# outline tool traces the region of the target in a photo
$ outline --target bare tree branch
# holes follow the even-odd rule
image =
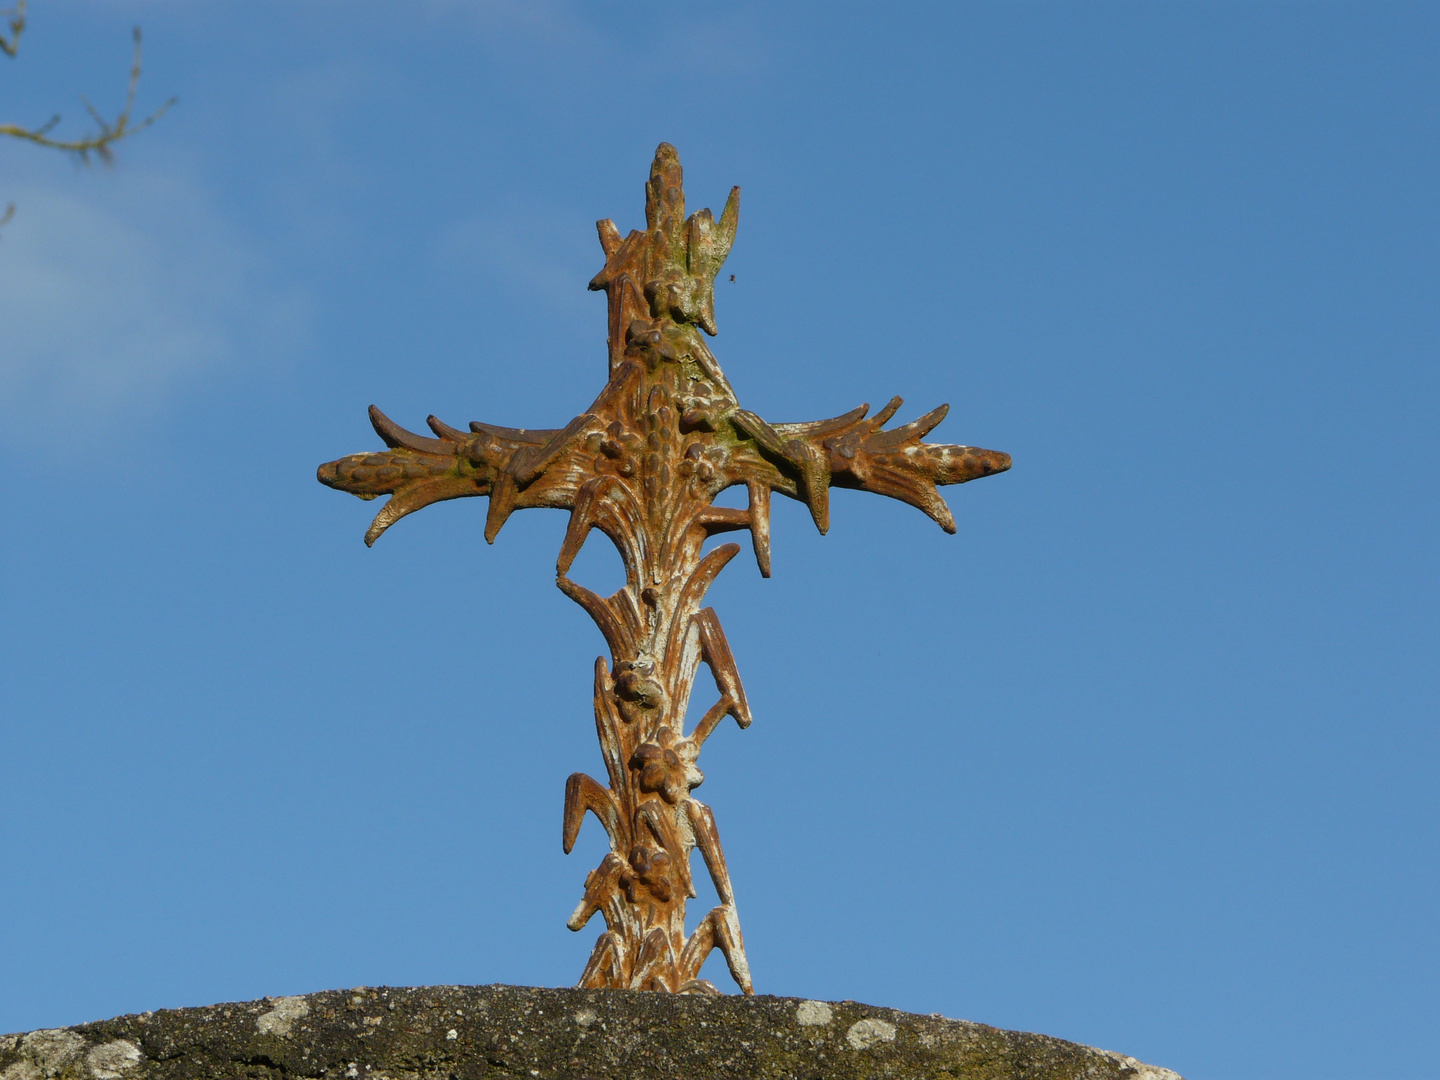
[[[137,27],[133,30],[134,54],[124,106],[113,123],[105,119],[88,100],[82,99],[88,112],[100,130],[94,135],[72,140],[53,139],[49,135],[61,118],[57,115],[39,127],[29,128],[10,123],[0,124],[0,136],[8,136],[77,155],[81,161],[88,164],[92,153],[107,163],[112,160],[111,145],[149,127],[178,100],[173,97],[152,114],[137,123],[131,119],[142,68],[141,30]],[[9,22],[11,33],[10,39],[0,38],[0,46],[7,55],[14,56],[18,48],[19,37],[24,28],[25,0],[19,0]]]
[[[10,35],[8,39],[0,34],[0,51],[13,58],[17,54],[20,37],[25,27],[25,18],[26,0],[17,0],[16,8],[9,10],[0,10],[0,18],[8,16]]]

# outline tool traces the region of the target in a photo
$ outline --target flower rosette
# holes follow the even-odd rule
[[[675,805],[693,789],[703,783],[704,775],[694,763],[699,751],[689,740],[682,740],[677,744],[671,729],[663,728],[657,735],[657,742],[640,744],[632,756],[629,767],[638,772],[638,783],[642,791],[660,795],[668,804]]]

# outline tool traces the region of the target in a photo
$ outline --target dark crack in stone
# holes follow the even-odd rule
[[[543,989],[494,985],[473,987],[367,988],[131,1015],[69,1028],[0,1036],[0,1080],[299,1080],[473,1080],[507,1078],[571,1080],[858,1080],[881,1077],[907,1080],[1181,1080],[1176,1074],[1120,1055],[1049,1037],[847,1002],[830,1003],[764,996],[700,997],[618,990]]]

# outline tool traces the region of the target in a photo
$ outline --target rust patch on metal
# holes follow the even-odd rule
[[[700,607],[708,587],[741,547],[731,542],[702,552],[711,535],[748,530],[761,575],[770,575],[769,507],[772,491],[805,503],[822,534],[829,528],[829,488],[840,485],[912,503],[953,534],[956,523],[936,488],[1007,470],[1012,460],[1003,452],[922,441],[947,413],[944,405],[907,424],[883,430],[902,404],[896,397],[870,419],[868,405],[829,420],[772,424],[743,408],[700,333],[716,334],[713,285],[736,234],[740,188],[733,188],[718,222],[707,208],[686,218],[681,167],[674,147],[659,145],[646,188],[646,228],[623,237],[609,219],[597,224],[606,263],[588,287],[608,293],[609,381],[588,411],[558,430],[523,430],[472,421],[467,432],[427,418],[433,437],[411,433],[371,406],[370,419],[387,450],[349,456],[319,467],[320,482],[366,499],[389,495],[364,537],[368,545],[400,518],[438,500],[489,495],[485,537],[491,542],[515,509],[546,507],[571,511],[557,564],[557,585],[596,621],[612,654],[595,662],[594,710],[607,783],[577,772],[566,782],[562,837],[568,854],[589,811],[609,835],[610,851],[586,879],[584,894],[567,925],[578,931],[599,911],[606,924],[578,985],[717,994],[697,973],[717,946],[743,993],[754,993],[735,902],[713,813],[691,794],[704,778],[696,763],[705,741],[727,715],[746,728],[752,716],[729,646],[713,609]],[[567,577],[575,556],[596,528],[612,541],[622,556],[627,584],[603,597]],[[698,846],[721,903],[685,934],[685,900],[696,895],[689,858]],[[689,735],[682,728],[701,663],[713,677],[716,699]],[[747,488],[747,508],[714,507],[713,499],[732,485]]]

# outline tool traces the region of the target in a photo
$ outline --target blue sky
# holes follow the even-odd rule
[[[557,427],[587,406],[605,378],[603,298],[583,288],[602,262],[593,221],[641,224],[647,165],[661,139],[679,147],[694,209],[744,188],[738,239],[717,291],[717,354],[745,406],[773,421],[819,418],[902,394],[902,420],[950,401],[938,438],[1010,451],[1013,471],[950,491],[956,537],[907,506],[842,490],[822,539],[799,504],[776,505],[772,580],[738,559],[712,590],[757,719],[709,740],[701,792],[719,819],[758,991],[882,1004],[1060,1035],[1206,1078],[1436,1075],[1431,1034],[1440,1005],[1437,483],[1440,11],[1424,4],[617,5],[544,3],[286,4],[34,0],[21,56],[0,68],[3,119],[83,127],[82,93],[108,111],[122,95],[132,22],[147,34],[140,107],[182,101],[104,170],[17,144],[0,146],[0,199],[18,207],[0,236],[0,434],[9,506],[0,536],[0,1031],[62,1025],[133,1011],[367,984],[573,983],[594,939],[563,927],[603,841],[591,824],[570,857],[559,849],[563,778],[600,767],[588,702],[599,632],[552,584],[564,515],[527,511],[487,548],[478,499],[436,505],[362,546],[373,507],[317,485],[316,464],[379,444],[364,417],[371,402],[414,430],[425,418]],[[601,588],[618,577],[618,560],[592,541],[571,576]]]

